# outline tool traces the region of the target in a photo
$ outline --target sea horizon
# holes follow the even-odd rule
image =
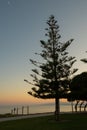
[[[23,104],[6,104],[0,105],[0,114],[14,113],[14,109],[15,111],[15,115],[16,113],[16,109],[19,115],[20,114],[25,114],[29,113],[30,114],[41,113],[50,112],[54,112],[55,110],[55,103],[53,102],[51,103],[40,103],[36,104],[38,103],[25,104],[27,103]],[[72,110],[71,102],[60,102],[60,112],[71,112]]]

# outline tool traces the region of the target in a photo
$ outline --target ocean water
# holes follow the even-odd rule
[[[22,114],[29,114],[27,113],[31,114],[38,113],[50,112],[54,112],[55,110],[55,104],[53,103],[48,103],[44,104],[37,104],[23,105],[18,104],[20,105],[0,105],[0,114],[13,113],[14,113],[17,114],[15,113]],[[64,102],[60,102],[60,112],[71,112],[72,111],[72,107],[71,103],[67,102],[62,103]]]

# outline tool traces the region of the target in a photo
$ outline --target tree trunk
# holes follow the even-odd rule
[[[55,117],[56,121],[59,121],[60,120],[60,116],[59,118],[60,114],[60,106],[59,99],[57,98],[55,98]]]

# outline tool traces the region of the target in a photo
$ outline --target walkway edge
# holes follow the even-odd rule
[[[0,118],[0,122],[9,121],[22,119],[32,118],[37,117],[41,117],[46,116],[53,115],[53,113],[43,113],[41,114],[34,114],[21,116],[12,117],[4,118]]]

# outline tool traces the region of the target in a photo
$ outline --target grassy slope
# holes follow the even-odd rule
[[[87,129],[87,114],[64,114],[62,115],[61,116],[61,120],[60,122],[56,122],[53,120],[54,118],[53,116],[43,117],[33,118],[29,119],[25,119],[13,121],[1,122],[0,123],[0,130],[80,130],[84,129],[83,130]]]

